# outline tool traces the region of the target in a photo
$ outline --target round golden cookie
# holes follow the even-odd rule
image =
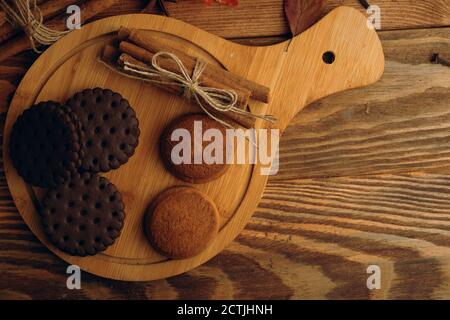
[[[188,114],[175,119],[168,126],[163,133],[160,142],[160,151],[163,162],[169,171],[175,176],[181,180],[191,183],[205,183],[216,179],[223,175],[229,169],[230,165],[226,164],[226,127],[216,121],[205,114]],[[202,156],[202,164],[194,163],[194,153],[195,141],[194,132],[195,122],[201,122],[201,136],[209,129],[217,129],[221,132],[223,139],[222,151],[223,157],[221,157],[220,163],[205,163]],[[183,138],[178,139],[181,141],[171,141],[172,133],[178,129],[185,129],[189,132],[191,139],[191,147],[190,162],[186,163],[176,164],[172,159],[172,149],[176,146],[182,143]],[[201,149],[199,154],[202,154],[206,147],[213,142],[209,141],[202,141]]]
[[[177,187],[168,189],[159,195],[153,202],[146,212],[144,225],[145,233],[153,246],[159,253],[170,258],[176,259],[180,259],[192,257],[200,253],[207,247],[217,234],[219,229],[219,214],[217,208],[212,200],[204,194],[196,189],[191,187]]]

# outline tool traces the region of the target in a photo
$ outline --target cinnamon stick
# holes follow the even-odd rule
[[[0,80],[0,113],[4,113],[7,112],[10,100],[12,97],[13,92],[16,90],[16,86],[5,80]]]
[[[139,66],[143,67],[147,67],[148,66],[144,63],[127,54],[123,53],[122,53],[117,60],[117,64],[123,67],[126,63],[130,63]],[[184,92],[183,88],[179,86],[174,85],[170,85],[164,84],[164,85],[156,83],[151,83],[158,87],[177,95],[182,95]],[[137,75],[130,71],[126,71],[123,68],[119,70],[128,74],[134,77],[137,77],[135,76]],[[161,77],[157,78],[155,76],[154,80],[164,81],[165,79]]]
[[[167,51],[176,55],[188,69],[194,67],[196,62],[195,58],[184,53],[184,48],[175,42],[168,40],[162,40],[161,38],[150,35],[144,31],[136,29],[121,28],[118,33],[119,39],[125,39],[153,53],[161,51]],[[204,71],[204,75],[231,88],[241,87],[251,91],[251,98],[266,103],[268,103],[270,99],[270,89],[266,87],[227,71],[218,66],[208,63]]]
[[[100,60],[105,63],[112,67],[115,67],[115,63],[116,63],[120,55],[120,53],[117,48],[111,45],[106,45],[103,49],[102,53],[100,57]]]
[[[131,43],[124,41],[122,41],[119,46],[119,50],[124,53],[126,53],[136,59],[151,65],[154,54]],[[230,88],[235,91],[238,97],[238,106],[242,109],[246,110],[250,97],[251,93],[249,90],[235,86],[236,87]],[[222,89],[231,89],[227,86],[222,83],[223,82],[218,82],[212,79],[203,73],[200,77],[200,82],[205,86],[217,88]],[[159,65],[163,68],[172,72],[178,73],[180,72],[179,68],[174,61],[167,59],[161,58],[158,59]],[[185,65],[189,73],[192,74],[195,67],[195,65]]]
[[[17,35],[9,41],[1,46],[0,47],[0,62],[21,52],[28,50],[32,48],[30,41],[26,35]],[[80,5],[83,20],[85,21],[106,10],[121,0],[88,0]],[[66,19],[61,19],[61,17],[55,17],[47,22],[46,26],[50,28],[58,31],[62,31],[66,30]]]
[[[5,79],[10,81],[13,82],[23,77],[23,76],[27,71],[28,69],[24,66],[14,66],[0,65],[0,71],[1,79]]]
[[[122,1],[118,0],[100,0],[102,1],[94,0],[88,0],[83,3],[79,5],[82,15],[83,23],[97,15],[105,11],[114,5]],[[66,30],[66,19],[63,19],[62,24],[60,19],[56,18],[46,23],[47,27],[57,30]]]
[[[44,22],[56,16],[61,13],[66,11],[67,7],[73,4],[77,4],[83,0],[56,0],[52,1],[46,1],[39,6]],[[0,44],[5,42],[21,32],[22,30],[13,25],[6,21],[6,15],[3,11],[2,13],[5,17],[0,16]],[[33,15],[37,15],[38,14],[37,10],[32,10]],[[3,18],[5,21],[4,26],[2,22]]]
[[[106,64],[110,67],[118,71],[118,72],[126,74],[134,78],[137,76],[133,73],[125,70],[123,68],[126,62],[132,63],[132,64],[143,67],[148,67],[145,63],[136,59],[128,54],[121,53],[116,47],[109,45],[105,46],[101,55],[100,60]],[[154,85],[164,89],[169,92],[174,94],[179,95],[183,93],[180,86],[172,85],[164,86],[156,84]],[[138,80],[142,80],[140,77]]]
[[[208,104],[204,104],[208,111],[218,117],[223,119],[224,116],[238,123],[247,128],[252,128],[255,124],[255,119],[238,114],[230,112],[225,113],[221,113],[211,108]],[[145,66],[147,65],[127,54],[123,53],[119,56],[118,63],[123,66],[126,62],[136,65],[141,66]],[[160,88],[175,94],[180,95],[184,94],[184,90],[181,86],[163,84],[151,83]],[[168,70],[168,65],[163,66],[160,60],[160,66]],[[156,80],[166,81],[165,78],[155,79]],[[136,76],[132,73],[129,74]],[[171,61],[165,61],[170,63]]]
[[[139,66],[146,67],[147,64],[125,53],[120,53],[115,47],[111,46],[105,46],[101,58],[101,60],[105,63],[110,67],[115,68],[118,72],[122,73],[127,74],[132,77],[136,77],[136,75],[132,73],[117,67],[118,65],[123,66],[127,62]],[[256,120],[252,118],[229,112],[225,113],[221,113],[216,111],[209,107],[205,104],[208,109],[208,111],[218,118],[223,120],[227,118],[230,119],[237,124],[242,126],[248,128],[254,127]],[[173,94],[179,95],[183,95],[183,88],[175,85],[165,85],[154,83],[151,84]],[[159,79],[163,81],[165,79]]]

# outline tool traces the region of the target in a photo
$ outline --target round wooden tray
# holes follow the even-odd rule
[[[235,165],[221,178],[212,182],[194,186],[213,198],[221,213],[221,229],[215,240],[204,252],[193,258],[181,260],[168,260],[156,253],[145,238],[142,228],[142,221],[145,210],[156,195],[168,187],[186,184],[178,180],[165,170],[158,153],[158,143],[161,132],[172,119],[180,115],[199,110],[195,105],[147,84],[121,76],[107,68],[97,60],[103,47],[113,39],[113,33],[122,26],[147,30],[162,37],[168,37],[185,44],[186,52],[200,57],[245,77],[272,88],[272,99],[269,105],[251,101],[250,108],[254,111],[275,114],[279,119],[275,127],[283,130],[291,118],[307,104],[321,97],[342,90],[375,82],[383,73],[384,59],[380,43],[375,32],[367,28],[365,17],[351,8],[338,8],[331,13],[313,28],[291,41],[268,47],[246,47],[229,42],[177,20],[153,15],[131,15],[112,17],[89,24],[63,38],[46,51],[29,70],[16,92],[7,116],[4,135],[4,164],[7,181],[18,210],[35,235],[56,254],[69,263],[78,265],[85,271],[107,278],[138,281],[164,278],[185,272],[203,263],[221,251],[244,227],[257,205],[266,185],[267,177],[260,174],[260,165]],[[80,258],[68,255],[54,247],[44,235],[36,208],[45,190],[30,187],[18,176],[12,165],[8,148],[10,130],[17,117],[27,108],[40,101],[53,100],[63,102],[78,91],[95,87],[108,88],[121,94],[128,100],[135,110],[139,119],[141,132],[140,142],[135,154],[128,163],[104,175],[116,185],[123,196],[126,208],[126,219],[122,234],[110,248],[98,255]],[[337,58],[335,64],[327,65],[322,60],[323,52],[334,51]]]

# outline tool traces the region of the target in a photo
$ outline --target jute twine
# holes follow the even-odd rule
[[[194,99],[206,114],[226,127],[233,128],[233,126],[217,117],[209,111],[205,104],[214,110],[220,113],[225,112],[230,112],[257,119],[261,119],[272,123],[276,121],[276,118],[270,115],[257,115],[236,106],[238,99],[236,92],[230,89],[221,89],[212,87],[202,86],[199,80],[207,64],[198,58],[191,76],[181,60],[175,55],[169,52],[162,51],[155,54],[152,58],[151,65],[140,66],[126,61],[123,66],[123,70],[134,75],[138,78],[148,82],[160,85],[177,86],[181,87],[183,91],[183,96],[188,99]],[[177,73],[162,68],[158,62],[158,58],[165,58],[173,60],[181,72]]]
[[[65,35],[71,31],[59,31],[51,29],[45,26],[43,22],[44,17],[35,0],[14,0],[11,5],[5,0],[0,0],[0,8],[2,8],[6,14],[7,20],[13,25],[24,30],[29,38],[32,47],[34,51],[39,53],[42,52],[36,48],[40,45],[51,45]]]

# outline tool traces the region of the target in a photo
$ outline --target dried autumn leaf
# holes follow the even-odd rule
[[[307,29],[319,20],[323,10],[325,1],[321,0],[284,0],[284,6],[285,12],[290,28],[291,32],[294,36],[302,32]]]

